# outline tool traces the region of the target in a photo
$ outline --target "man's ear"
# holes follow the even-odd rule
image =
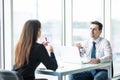
[[[102,30],[100,30],[100,33],[102,33]]]

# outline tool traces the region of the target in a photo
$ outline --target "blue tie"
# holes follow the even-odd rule
[[[96,58],[96,49],[95,44],[97,43],[93,42],[92,50],[91,54],[91,58]]]

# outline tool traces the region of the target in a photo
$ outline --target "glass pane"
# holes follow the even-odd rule
[[[103,0],[73,0],[73,44],[74,46],[77,41],[81,41],[87,39],[89,36],[89,23],[92,21],[97,20],[101,22],[103,17],[102,14],[103,16]]]
[[[49,42],[54,46],[60,46],[62,42],[61,43],[62,37],[62,32],[61,34],[62,30],[62,0],[13,0],[13,29],[14,33],[13,31],[14,48],[19,38],[21,31],[22,28],[25,21],[29,19],[37,19],[41,22],[42,26],[42,35],[40,36],[47,37]],[[58,53],[55,55],[59,55]],[[40,76],[35,75],[38,77]]]
[[[22,29],[23,25],[24,24],[26,20],[31,19],[37,18],[36,17],[36,8],[37,8],[36,4],[36,0],[13,0],[13,36],[14,40],[13,38],[14,42],[14,45],[16,45],[16,43],[18,40]]]
[[[62,14],[61,9],[62,11],[61,7],[62,9],[61,2],[63,0],[38,0],[38,11],[37,9],[38,13],[38,18],[42,23],[42,36],[47,36],[48,38],[48,40],[51,44],[56,45],[61,45],[61,33],[62,31],[61,32],[62,25],[62,20],[61,22],[62,18],[61,12]]]
[[[119,2],[120,4],[120,0],[112,0],[112,1],[111,4],[112,2],[111,9],[111,36],[113,51],[113,64],[114,72],[114,76],[120,75],[120,68],[119,70],[120,65],[117,63],[120,63],[120,48],[119,50],[120,46],[119,43],[120,45],[120,37],[119,39],[120,35],[119,36],[120,32],[119,29],[120,31],[120,10],[119,12],[120,7]]]
[[[0,69],[1,67],[1,0],[0,2]]]
[[[2,67],[2,60],[3,62],[2,58],[3,60],[2,55],[2,43],[1,45],[2,39],[3,39],[1,35],[2,35],[1,32],[2,34],[2,29],[1,31],[2,27],[1,29],[2,25],[2,21],[1,23],[2,19],[2,15],[1,17],[2,13],[2,0],[0,0],[0,70]]]
[[[51,42],[51,44],[56,45],[61,45],[61,33],[62,23],[61,18],[62,20],[61,12],[62,14],[61,5],[61,0],[13,0],[13,19],[14,17],[13,21],[14,27],[13,26],[14,32],[14,44],[15,46],[17,41],[18,41],[21,31],[23,24],[26,20],[31,19],[39,19],[42,25],[42,36],[44,36],[48,37],[49,42]],[[22,4],[22,8],[21,6]]]

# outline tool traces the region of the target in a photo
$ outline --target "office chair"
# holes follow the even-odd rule
[[[0,80],[23,80],[22,76],[19,75],[21,74],[19,74],[15,71],[2,70],[0,70]]]

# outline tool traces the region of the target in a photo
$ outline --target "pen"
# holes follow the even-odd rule
[[[46,45],[48,45],[48,41],[46,36],[45,39]]]
[[[47,41],[47,37],[45,37],[45,41]]]

